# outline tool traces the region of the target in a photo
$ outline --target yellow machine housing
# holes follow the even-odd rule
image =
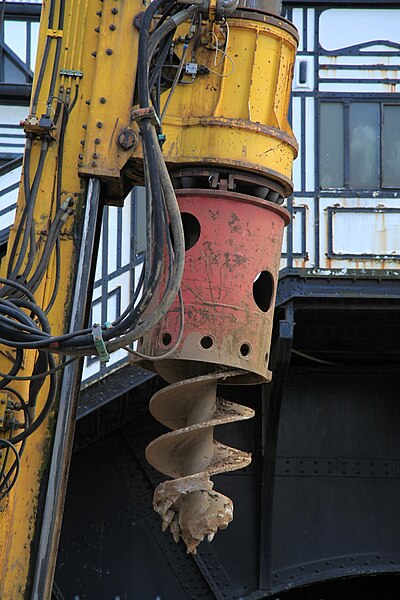
[[[165,157],[170,170],[189,165],[193,167],[210,166],[252,172],[272,179],[281,185],[285,197],[291,194],[293,188],[291,180],[292,164],[297,154],[297,144],[287,119],[295,55],[298,41],[297,32],[291,23],[277,17],[251,11],[239,10],[227,21],[229,36],[226,52],[229,58],[202,45],[196,55],[198,62],[210,69],[210,75],[198,75],[192,84],[179,86],[171,101],[163,123],[166,140],[164,148]],[[204,35],[206,42],[210,40],[210,31],[217,40],[224,30],[219,26],[204,25]]]

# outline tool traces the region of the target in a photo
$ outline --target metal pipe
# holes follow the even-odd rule
[[[237,9],[239,2],[239,0],[221,0],[217,1],[217,14],[219,14],[222,16],[226,16],[231,14]]]

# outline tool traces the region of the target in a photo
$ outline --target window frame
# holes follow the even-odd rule
[[[27,23],[26,33],[27,37],[26,42],[27,46],[26,57],[26,62],[22,61],[5,43],[4,38],[4,25],[0,31],[0,46],[2,58],[0,62],[0,97],[2,101],[6,100],[23,101],[29,102],[32,88],[33,72],[34,64],[27,64],[32,62],[32,58],[30,53],[31,31],[31,26],[32,22],[40,22],[41,4],[25,3],[5,2],[3,19],[6,21],[21,21]],[[4,55],[7,55],[8,58],[25,77],[25,83],[15,83],[4,81]]]
[[[317,173],[316,189],[322,194],[331,194],[336,190],[342,192],[377,192],[385,194],[400,190],[400,178],[398,186],[393,186],[383,185],[383,128],[384,106],[398,106],[400,111],[400,94],[393,98],[380,94],[362,94],[319,94],[317,115],[318,123],[318,134],[319,140],[317,154]],[[379,141],[379,187],[371,188],[361,188],[350,186],[350,105],[354,103],[362,103],[374,103],[379,105],[379,118],[380,116],[379,129],[380,134]],[[321,116],[321,105],[325,103],[335,103],[343,105],[343,137],[344,145],[343,152],[344,186],[326,187],[322,187],[321,182],[321,141],[322,137]]]

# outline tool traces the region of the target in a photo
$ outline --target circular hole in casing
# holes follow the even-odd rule
[[[253,297],[256,304],[259,309],[264,312],[268,312],[269,308],[270,308],[274,290],[274,281],[272,276],[270,272],[265,270],[259,273],[255,279],[253,285]]]
[[[168,346],[170,345],[172,341],[172,337],[171,333],[167,332],[164,332],[162,335],[162,342],[163,346]]]
[[[196,217],[191,213],[186,212],[182,212],[181,215],[183,229],[185,242],[185,251],[193,248],[199,239],[201,231],[200,223]],[[174,240],[171,225],[169,227],[171,242],[174,248]]]
[[[251,352],[251,345],[247,342],[243,342],[240,347],[239,352],[241,357],[245,358],[249,357],[249,356]]]
[[[207,350],[212,348],[214,344],[214,341],[212,337],[208,335],[204,335],[200,340],[200,345],[202,349]]]
[[[181,215],[184,233],[185,241],[185,249],[186,251],[192,248],[196,244],[199,239],[201,231],[200,223],[196,217],[192,214],[184,211]]]

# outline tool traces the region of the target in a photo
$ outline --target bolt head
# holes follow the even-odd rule
[[[117,143],[119,147],[123,150],[128,150],[136,148],[138,142],[136,134],[130,128],[126,128],[122,130],[117,139]]]

